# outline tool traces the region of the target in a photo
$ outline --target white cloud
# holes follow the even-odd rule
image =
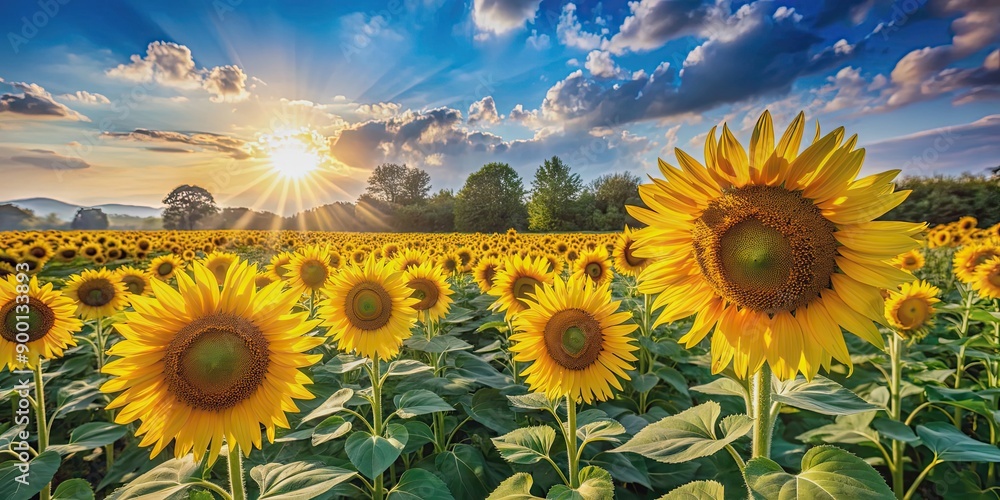
[[[604,41],[601,35],[583,31],[582,25],[576,16],[576,12],[577,6],[573,3],[567,3],[562,9],[557,27],[557,35],[560,42],[565,46],[585,50],[591,50],[600,47]]]
[[[500,122],[502,118],[498,113],[494,100],[492,96],[488,96],[471,104],[468,111],[469,115],[468,122],[470,125],[475,124],[490,125],[495,124]]]
[[[222,66],[211,68],[197,68],[189,47],[175,43],[157,41],[149,44],[145,56],[135,54],[130,57],[130,63],[121,64],[106,71],[109,76],[138,82],[156,82],[162,85],[184,89],[202,88],[210,93],[212,102],[235,102],[245,100],[249,95],[246,85],[247,75],[237,66]]]
[[[526,41],[527,45],[537,50],[543,50],[549,48],[551,44],[550,41],[550,37],[546,34],[539,34],[536,30],[532,30],[531,34]]]
[[[613,61],[610,52],[598,50],[593,50],[588,55],[586,60],[585,67],[594,77],[604,79],[623,78],[626,73]]]
[[[481,35],[488,34],[501,35],[524,27],[526,23],[534,21],[541,0],[473,0],[472,18]],[[477,40],[481,40],[481,36],[477,36]]]
[[[110,100],[104,95],[97,93],[92,93],[85,91],[78,91],[72,94],[64,94],[59,96],[60,98],[71,101],[79,102],[85,104],[110,104]]]

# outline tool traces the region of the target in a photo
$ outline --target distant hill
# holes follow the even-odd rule
[[[37,217],[43,217],[51,213],[55,213],[61,219],[68,221],[72,220],[80,206],[48,198],[31,198],[1,202],[0,204],[9,203],[22,208],[32,210]],[[100,208],[108,215],[120,215],[144,218],[149,217],[160,217],[163,209],[144,206],[117,204],[103,204],[88,208]]]

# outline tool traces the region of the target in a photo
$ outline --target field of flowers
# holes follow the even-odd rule
[[[803,123],[795,122],[775,146],[769,116],[755,132],[748,155],[727,130],[705,150],[707,167],[680,153],[681,169],[662,164],[663,179],[639,188],[646,206],[631,213],[648,227],[609,234],[428,234],[268,232],[264,231],[0,232],[0,406],[0,498],[287,499],[329,498],[428,499],[957,498],[1000,498],[996,463],[1000,461],[1000,225],[980,229],[972,217],[939,227],[875,220],[906,197],[892,191],[892,172],[854,180],[862,160],[839,128],[795,156]]]

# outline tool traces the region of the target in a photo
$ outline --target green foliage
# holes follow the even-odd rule
[[[108,229],[109,225],[109,220],[107,215],[99,208],[79,208],[71,224],[71,228],[77,230],[101,230]]]
[[[987,177],[964,174],[958,177],[941,176],[925,177],[916,176],[903,178],[897,183],[897,190],[913,190],[905,201],[881,218],[885,220],[899,220],[919,222],[926,221],[932,225],[942,224],[954,221],[963,216],[970,215],[977,218],[982,228],[1000,222],[1000,177]]]
[[[530,200],[527,205],[528,217],[528,229],[532,231],[569,231],[578,229],[571,218],[572,207],[576,202],[582,188],[582,182],[578,174],[572,173],[570,167],[563,162],[557,155],[545,161],[536,171],[532,186],[532,190]]]
[[[863,460],[848,452],[832,446],[819,446],[808,451],[802,459],[801,472],[797,475],[786,473],[778,464],[767,458],[754,458],[747,463],[745,471],[746,481],[754,500],[780,499],[808,499],[815,500],[824,499],[835,500],[845,498],[888,499],[894,498],[893,494],[880,474]]]
[[[527,212],[524,203],[525,190],[520,176],[507,163],[489,163],[468,177],[462,189],[458,192],[455,202],[455,230],[467,232],[503,232],[511,228],[522,230],[527,228]]]
[[[206,189],[192,185],[182,185],[170,192],[162,201],[167,206],[163,213],[163,228],[170,229],[191,230],[196,228],[198,223],[203,219],[218,212],[218,208],[212,195]]]

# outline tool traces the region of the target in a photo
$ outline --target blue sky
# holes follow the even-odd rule
[[[801,1],[652,0],[591,2],[558,0],[395,0],[388,2],[274,2],[230,0],[157,2],[45,0],[7,4],[0,30],[0,167],[6,180],[0,187],[0,200],[45,196],[81,204],[132,203],[155,206],[174,185],[206,185],[222,203],[287,213],[325,203],[354,200],[363,190],[369,170],[385,161],[405,162],[428,170],[435,188],[459,188],[467,175],[488,161],[508,161],[528,183],[543,158],[558,154],[587,180],[610,171],[655,172],[656,157],[672,162],[674,146],[700,156],[706,131],[724,120],[746,144],[758,114],[769,108],[780,128],[800,110],[826,130],[844,124],[868,150],[865,171],[900,168],[909,175],[980,173],[1000,162],[1000,4],[993,0],[845,0]]]

